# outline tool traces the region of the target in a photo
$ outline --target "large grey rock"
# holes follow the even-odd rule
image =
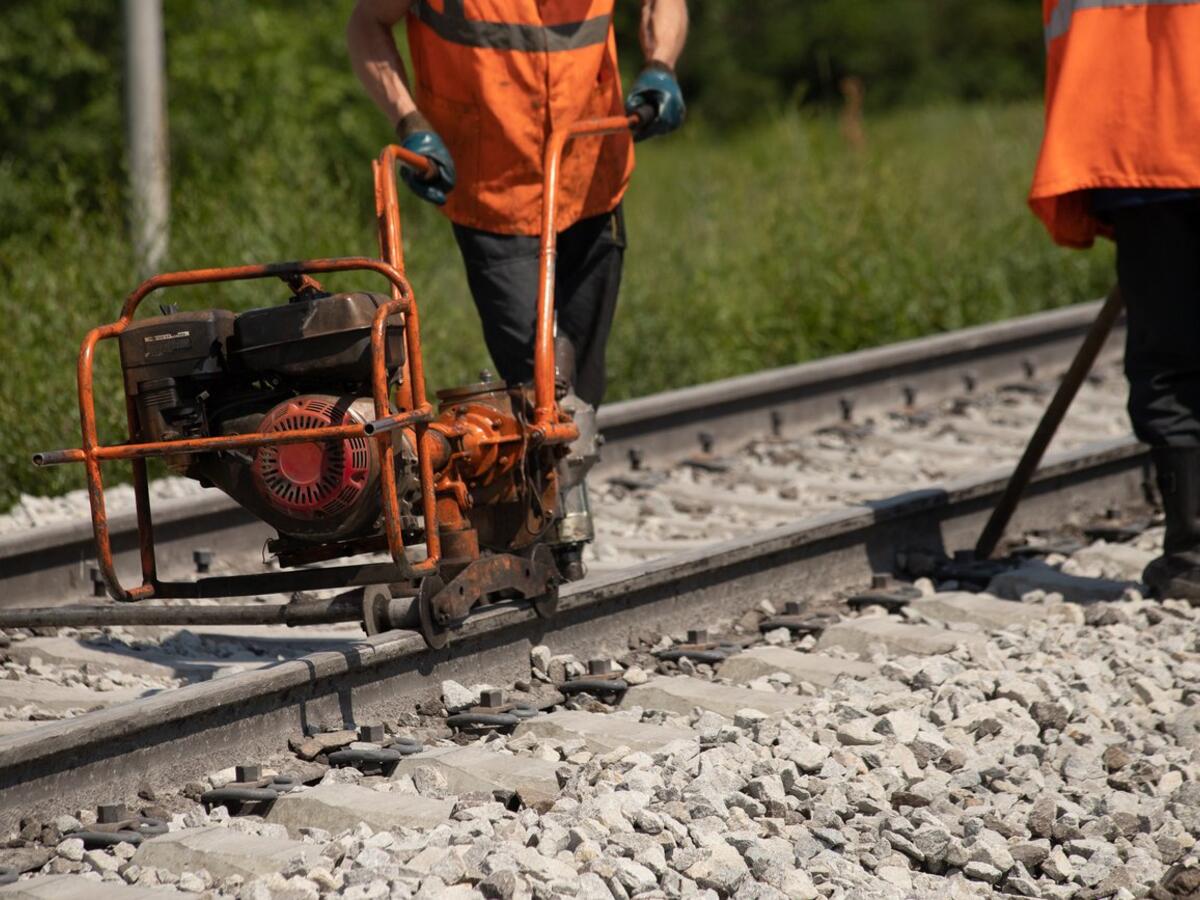
[[[848,660],[817,653],[803,653],[786,648],[769,646],[755,648],[736,654],[722,663],[719,670],[721,676],[735,682],[744,683],[778,672],[784,672],[796,680],[822,687],[830,686],[843,675],[855,678],[867,678],[877,673],[877,667],[869,663],[853,660]]]
[[[444,680],[441,684],[443,702],[446,708],[452,711],[471,707],[479,703],[480,692],[464,686],[454,680]]]
[[[138,900],[146,898],[180,897],[178,893],[170,889],[156,889],[132,886],[117,882],[100,883],[77,875],[49,875],[35,878],[0,887],[0,898],[7,900],[109,900]]]
[[[549,715],[539,716],[524,721],[515,729],[514,736],[530,734],[542,739],[559,740],[582,739],[589,750],[595,753],[607,752],[623,746],[631,750],[653,753],[676,741],[694,741],[698,739],[692,730],[642,723],[621,717],[573,710],[560,710]]]
[[[375,831],[390,831],[401,827],[432,828],[448,820],[453,809],[454,801],[450,799],[434,799],[410,793],[380,792],[355,785],[329,783],[302,791],[282,795],[266,814],[265,819],[285,826],[291,836],[298,838],[302,827],[318,827],[334,833],[346,829],[351,829],[363,821]]]
[[[739,887],[749,874],[748,868],[739,853],[731,845],[721,842],[708,848],[709,852],[700,859],[688,867],[685,874],[703,888],[714,890],[722,896],[735,896]]]
[[[738,711],[745,709],[757,709],[769,715],[781,715],[804,707],[808,701],[795,695],[780,694],[712,683],[685,676],[655,678],[642,685],[629,688],[621,702],[623,708],[637,707],[667,711],[687,716],[696,708],[717,713],[732,719]]]
[[[893,618],[880,616],[848,620],[827,628],[817,643],[817,650],[837,647],[855,653],[862,659],[869,659],[873,653],[881,649],[892,655],[908,655],[927,656],[946,653],[961,645],[980,650],[987,643],[984,635],[950,631],[929,626],[903,623]]]
[[[211,826],[178,831],[151,838],[139,846],[132,861],[139,865],[166,869],[176,872],[206,870],[217,880],[237,875],[247,878],[277,873],[286,868],[294,861],[301,859],[306,866],[315,866],[321,858],[319,846],[296,841],[250,835],[231,828]]]
[[[1002,629],[1015,624],[1025,624],[1038,621],[1063,621],[1076,622],[1079,612],[1072,607],[1063,605],[1042,605],[1026,604],[1000,598],[984,593],[954,592],[942,592],[910,603],[909,609],[930,619],[950,624],[972,624],[988,629]]]
[[[448,791],[455,794],[478,792],[489,793],[496,790],[516,791],[529,806],[552,803],[558,797],[559,785],[555,774],[561,763],[528,757],[507,755],[485,747],[472,746],[468,747],[438,747],[407,757],[400,762],[392,775],[393,779],[412,774],[418,767],[429,766],[442,774],[446,781]]]
[[[1130,582],[1098,578],[1088,578],[1064,573],[1039,561],[1032,561],[1018,568],[994,576],[988,586],[988,592],[998,597],[1017,600],[1026,594],[1036,590],[1059,593],[1068,602],[1081,603],[1118,600],[1130,586]]]

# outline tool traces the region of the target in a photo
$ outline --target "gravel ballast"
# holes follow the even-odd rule
[[[844,621],[937,629],[958,646],[923,656],[889,650],[902,642],[881,642],[867,655],[827,645],[822,654],[858,660],[831,684],[816,685],[777,671],[725,689],[761,699],[727,715],[711,711],[667,712],[639,706],[617,710],[584,697],[570,702],[583,729],[585,712],[668,729],[662,746],[602,749],[560,727],[456,741],[497,756],[529,758],[553,765],[559,789],[527,801],[485,792],[454,794],[431,765],[389,778],[341,768],[325,772],[323,785],[353,784],[398,804],[448,800],[449,818],[432,827],[375,830],[363,822],[339,832],[194,809],[171,819],[172,835],[192,829],[232,829],[298,849],[268,874],[219,876],[202,867],[179,871],[139,864],[132,848],[83,852],[78,840],[65,839],[42,872],[255,900],[301,897],[582,897],[921,898],[1007,895],[1088,900],[1169,895],[1161,885],[1169,870],[1194,864],[1200,815],[1200,659],[1196,649],[1197,611],[1183,602],[1145,600],[1131,582],[1119,600],[1075,605],[1038,589],[1014,602],[1012,626],[972,623],[960,593],[938,594],[925,582],[926,598],[891,617],[873,607]],[[1083,578],[1105,576],[1105,544],[1092,544],[1076,560],[1049,560]],[[578,669],[578,663],[539,646],[532,654],[534,680],[547,680],[547,668]],[[720,666],[688,663],[648,676],[690,674],[697,685],[723,681]],[[1159,536],[1152,532],[1116,555],[1115,567],[1134,549],[1148,550]],[[992,622],[999,600],[978,594],[981,621]],[[446,683],[447,706],[477,691]],[[810,651],[814,639],[785,642],[792,651]],[[779,707],[775,694],[801,701],[795,708]]]

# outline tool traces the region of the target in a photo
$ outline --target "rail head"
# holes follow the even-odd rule
[[[667,427],[676,420],[715,418],[721,409],[753,409],[786,397],[846,391],[864,385],[955,367],[968,371],[991,360],[1013,357],[1019,361],[1041,349],[1080,340],[1100,309],[1100,300],[994,323],[986,324],[792,365],[666,391],[643,397],[607,404],[598,410],[598,424],[601,432],[635,435],[651,433],[655,427]]]

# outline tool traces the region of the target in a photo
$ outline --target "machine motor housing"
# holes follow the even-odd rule
[[[374,404],[370,398],[371,326],[377,310],[389,298],[373,293],[307,293],[284,305],[255,309],[239,314],[220,309],[166,314],[134,322],[118,337],[126,391],[133,399],[138,421],[137,440],[146,442],[360,423],[374,419]],[[219,487],[286,537],[305,542],[339,541],[373,529],[379,516],[379,452],[375,441],[352,437],[345,440],[264,446],[256,450],[167,456],[167,464],[176,472]],[[404,357],[403,319],[399,314],[389,320],[386,336],[386,364],[390,380],[397,380]],[[396,461],[409,470],[414,464],[411,452],[399,452]]]

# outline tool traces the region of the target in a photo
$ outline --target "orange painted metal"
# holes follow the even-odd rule
[[[535,410],[527,444],[518,422],[495,420],[483,409],[479,421],[436,422],[426,395],[417,303],[404,273],[403,248],[395,169],[398,162],[430,177],[436,169],[429,160],[395,145],[386,146],[373,164],[377,221],[382,260],[352,257],[190,270],[159,274],[144,281],[125,300],[117,321],[90,330],[81,344],[77,369],[82,447],[36,454],[37,465],[83,462],[100,572],[113,598],[128,602],[155,596],[158,581],[146,464],[148,458],[360,437],[376,441],[381,455],[381,487],[385,538],[394,564],[411,578],[437,573],[442,560],[440,527],[450,533],[470,528],[466,512],[471,502],[464,476],[487,484],[511,472],[531,445],[569,442],[578,436],[577,426],[562,415],[555,398],[553,326],[558,174],[564,146],[575,137],[607,134],[636,126],[637,116],[583,121],[552,135],[546,152],[535,358]],[[262,432],[133,444],[140,427],[133,398],[126,397],[129,442],[106,446],[99,441],[94,398],[94,358],[97,345],[126,331],[142,301],[154,291],[180,286],[277,277],[296,284],[310,274],[360,270],[377,272],[391,283],[391,300],[377,308],[371,328],[371,386],[376,422],[272,433]],[[100,463],[126,459],[132,464],[143,583],[126,589],[115,572]],[[392,430],[404,429],[404,441],[415,450],[422,498],[426,559],[411,564],[406,555],[397,488]],[[390,397],[385,356],[388,319],[398,315],[403,319],[406,355],[395,397]],[[450,475],[451,439],[457,439],[475,466]]]
[[[372,390],[377,416],[391,415],[384,348],[388,317],[402,312],[406,317],[405,340],[411,376],[422,380],[410,385],[411,407],[403,416],[402,424],[415,427],[421,435],[434,413],[425,396],[419,334],[415,329],[416,305],[411,288],[401,272],[388,262],[354,257],[181,271],[161,274],[146,280],[125,299],[119,320],[91,330],[82,343],[77,366],[82,448],[38,454],[34,462],[44,465],[78,461],[84,464],[100,573],[114,598],[127,601],[154,597],[157,575],[145,459],[173,454],[199,453],[310,441],[366,437],[363,424],[333,426],[279,434],[260,432],[139,444],[101,445],[98,435],[94,397],[94,355],[99,342],[117,337],[129,326],[141,302],[152,292],[168,287],[355,270],[375,271],[388,279],[397,297],[378,308],[372,326]],[[132,461],[141,557],[142,585],[126,589],[115,572],[100,463],[112,460]],[[435,503],[426,503],[427,558],[419,564],[408,564],[402,537],[391,440],[386,434],[377,436],[385,459],[382,478],[385,528],[394,563],[419,576],[437,570],[439,559]],[[429,496],[433,493],[432,468],[424,458],[423,442],[416,443],[422,486]],[[127,397],[127,416],[131,442],[138,429],[135,406]]]
[[[543,175],[543,202],[542,225],[539,259],[539,282],[540,292],[537,309],[534,362],[535,412],[532,431],[534,440],[541,443],[566,443],[578,438],[578,428],[572,421],[562,419],[555,398],[554,307],[557,233],[556,211],[560,163],[566,143],[581,136],[600,136],[634,128],[640,123],[636,114],[580,121],[552,133],[546,148]]]
[[[401,222],[395,176],[396,163],[406,165],[428,177],[435,175],[436,166],[427,158],[393,144],[384,147],[373,166],[377,220],[381,253],[385,261],[403,275],[404,267]],[[413,567],[423,572],[436,571],[441,555],[434,478],[433,454],[442,447],[428,433],[428,418],[415,425],[410,437],[417,456],[426,534],[427,561]],[[391,440],[386,433],[377,437],[383,458],[383,484],[386,530],[390,549],[395,557],[397,545],[402,547]],[[422,354],[409,352],[403,365],[401,383],[395,398],[395,404],[400,413],[413,409],[430,409],[426,399]],[[417,308],[413,303],[405,314],[405,335],[410,344],[420,347],[420,328]],[[378,327],[373,338],[382,347],[384,335],[381,319],[377,318]],[[376,399],[376,419],[383,419],[388,415]],[[393,302],[402,300],[404,291],[393,285]],[[375,388],[378,399],[380,385],[376,382]]]
[[[393,144],[385,146],[377,159],[372,162],[374,181],[376,214],[381,257],[403,275],[405,273],[400,213],[395,180],[395,165],[399,163],[414,169],[426,177],[432,177],[436,172],[436,166],[425,157]],[[401,412],[413,408],[411,389],[413,382],[408,359],[403,364],[401,381],[396,397],[396,405]],[[394,285],[392,291],[392,299],[400,299],[401,294]]]

